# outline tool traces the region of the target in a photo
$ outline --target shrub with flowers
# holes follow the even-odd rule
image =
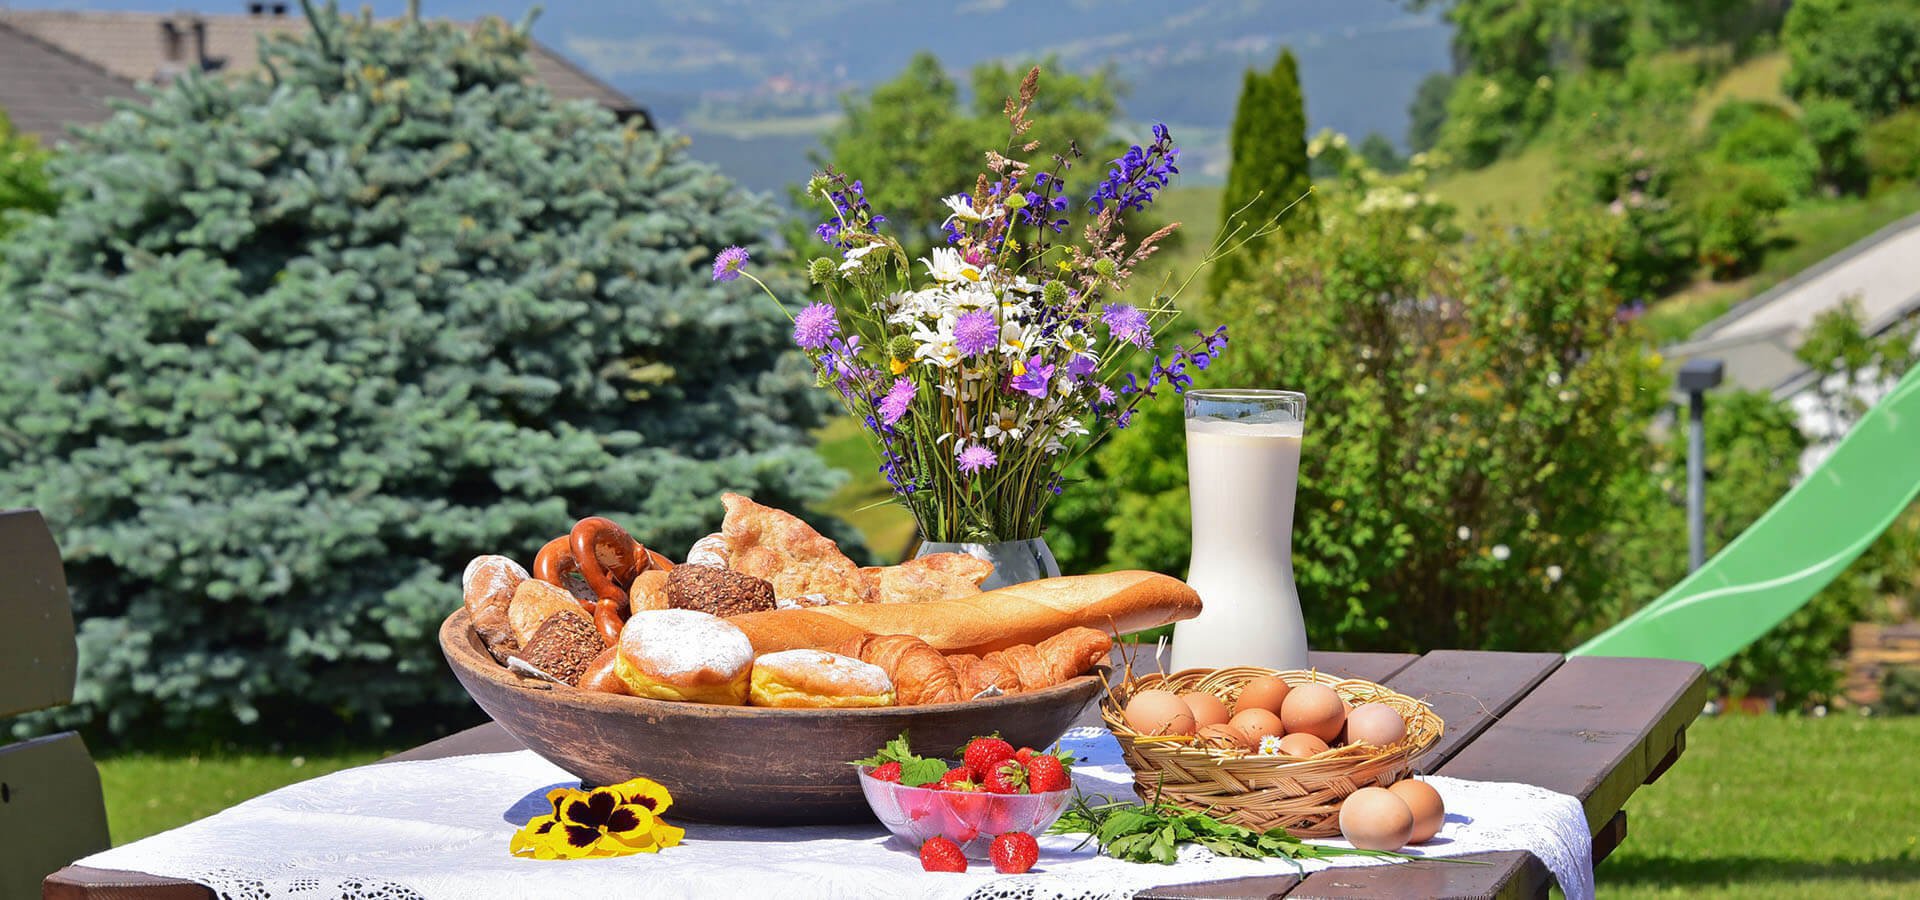
[[[1177,173],[1178,151],[1165,125],[1153,126],[1153,140],[1111,161],[1106,176],[1085,199],[1066,196],[1063,177],[1081,158],[1075,146],[1034,164],[1039,143],[1025,139],[1039,74],[1034,68],[1006,104],[1010,133],[1005,152],[989,150],[973,191],[946,197],[946,242],[914,265],[865,198],[862,183],[830,168],[811,179],[807,193],[831,207],[831,215],[814,233],[838,255],[812,260],[808,276],[827,296],[794,314],[793,340],[812,359],[822,385],[836,391],[850,412],[863,422],[880,458],[880,469],[929,540],[991,542],[1036,537],[1048,502],[1063,491],[1062,469],[1112,429],[1128,427],[1140,402],[1167,389],[1181,394],[1227,345],[1226,328],[1195,332],[1185,345],[1162,346],[1162,333],[1173,319],[1176,288],[1141,304],[1123,299],[1130,276],[1178,223],[1131,242],[1121,228],[1126,214],[1146,208]],[[730,247],[714,259],[714,278],[752,278],[745,250]]]

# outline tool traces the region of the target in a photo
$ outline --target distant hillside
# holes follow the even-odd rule
[[[551,8],[536,30],[545,39],[647,104],[663,123],[692,137],[695,154],[718,162],[751,187],[770,191],[806,177],[814,137],[845,91],[864,89],[899,72],[914,51],[929,48],[957,75],[981,60],[1055,55],[1067,68],[1084,69],[1113,64],[1132,88],[1124,103],[1132,119],[1168,121],[1186,149],[1186,181],[1204,183],[1225,177],[1224,140],[1244,68],[1267,65],[1282,44],[1299,55],[1312,128],[1332,127],[1357,136],[1376,130],[1400,141],[1406,128],[1406,107],[1420,78],[1449,67],[1448,30],[1433,14],[1412,14],[1397,0],[1316,0],[1283,4],[1214,0],[1189,4],[1170,17],[1167,4],[1146,0],[1089,0],[1077,3],[1015,4],[1001,0],[935,6],[896,0],[826,0],[809,4],[687,3],[655,0],[620,5],[594,0]]]

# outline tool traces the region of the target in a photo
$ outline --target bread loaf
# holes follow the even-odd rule
[[[835,650],[867,634],[909,634],[920,638],[940,652],[982,654],[1019,644],[1035,644],[1074,626],[1098,629],[1114,635],[1160,626],[1196,616],[1202,607],[1198,595],[1182,581],[1152,572],[1126,571],[1105,574],[1044,579],[959,598],[904,604],[852,604],[803,609],[782,609],[736,616],[726,620],[746,633],[758,654],[801,648]]]
[[[569,592],[555,585],[535,579],[527,579],[517,586],[508,605],[508,617],[513,635],[520,646],[526,646],[538,630],[551,618],[557,615],[577,618],[591,628],[594,621]]]

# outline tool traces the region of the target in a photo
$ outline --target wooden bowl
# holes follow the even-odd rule
[[[1050,747],[1105,689],[1100,674],[1082,676],[1045,690],[967,702],[867,709],[784,709],[674,702],[576,690],[513,675],[485,650],[464,608],[444,621],[438,637],[453,672],[479,706],[527,747],[589,785],[613,784],[641,775],[662,783],[674,794],[673,815],[703,822],[763,825],[838,823],[874,820],[851,761],[868,756],[905,730],[917,752],[929,756],[951,754],[972,737],[996,731],[1016,746]]]

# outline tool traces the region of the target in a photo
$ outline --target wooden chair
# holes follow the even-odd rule
[[[80,735],[68,732],[0,746],[0,899],[39,897],[42,878],[80,857],[110,846],[100,778]],[[21,713],[67,705],[72,701],[76,674],[75,627],[58,548],[38,510],[0,510],[0,724]]]

